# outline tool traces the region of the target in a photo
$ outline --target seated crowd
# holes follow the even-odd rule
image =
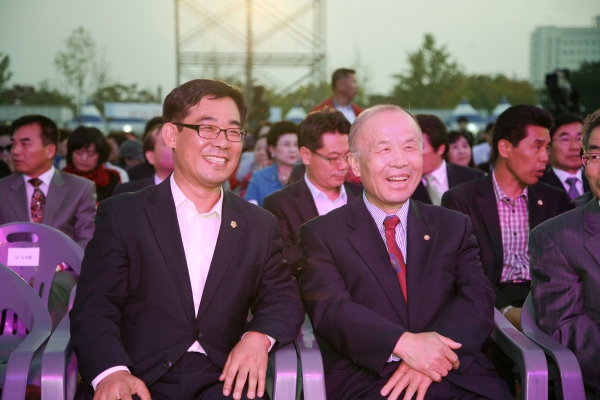
[[[47,224],[65,233],[86,250],[80,276],[52,284],[78,288],[71,315],[71,334],[81,376],[76,399],[206,399],[267,397],[265,387],[268,353],[295,340],[307,312],[322,351],[327,399],[431,398],[436,399],[509,399],[515,396],[513,364],[489,337],[493,328],[495,307],[519,330],[522,305],[531,291],[539,327],[576,354],[590,399],[600,394],[600,299],[600,109],[583,120],[571,114],[554,118],[538,106],[512,105],[484,130],[483,141],[473,148],[473,135],[465,130],[449,131],[437,115],[412,115],[396,105],[380,105],[364,110],[351,103],[357,88],[353,70],[340,69],[332,77],[333,97],[316,107],[299,125],[289,121],[261,124],[252,138],[243,130],[248,109],[240,90],[221,81],[195,79],[175,88],[164,100],[163,115],[149,122],[140,140],[118,131],[106,136],[95,128],[81,126],[70,132],[59,130],[53,120],[37,115],[22,116],[0,135],[0,224],[23,221]]]

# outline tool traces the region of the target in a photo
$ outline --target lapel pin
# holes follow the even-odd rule
[[[237,226],[237,225],[236,221],[232,221],[231,223],[231,227],[234,228],[238,227]]]
[[[540,198],[537,202],[538,205],[542,206],[543,204],[543,202]]]
[[[424,235],[424,240],[428,241],[429,239],[430,241],[430,236],[428,235]]]

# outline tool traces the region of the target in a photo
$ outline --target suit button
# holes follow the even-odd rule
[[[198,331],[195,331],[195,336],[197,340],[200,340],[201,336],[202,338],[202,333]]]
[[[163,367],[166,369],[168,369],[172,367],[172,362],[170,361],[166,361],[163,363]]]

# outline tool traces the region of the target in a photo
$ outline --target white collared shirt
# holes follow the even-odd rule
[[[324,215],[331,211],[340,207],[347,204],[347,194],[345,188],[343,184],[340,188],[340,193],[337,199],[333,200],[330,200],[327,195],[316,187],[309,179],[307,174],[305,173],[304,179],[310,191],[319,215]]]
[[[442,160],[441,164],[438,168],[427,175],[422,177],[422,182],[425,187],[428,185],[426,177],[432,176],[436,179],[431,183],[436,186],[438,192],[440,197],[441,198],[444,193],[449,190],[449,185],[448,181],[446,161]]]
[[[573,177],[577,178],[576,187],[580,195],[584,193],[584,189],[582,177],[582,170],[580,169],[574,175],[562,170],[552,167],[553,171],[561,182],[564,188],[567,193],[569,192],[570,186],[566,181],[569,178]]]
[[[55,167],[51,166],[49,170],[45,172],[38,177],[42,182],[39,187],[43,194],[47,199],[50,184],[54,175]],[[33,185],[29,181],[33,177],[23,174],[23,177],[26,191],[27,207],[29,211],[31,199],[33,195],[35,189]],[[31,221],[31,214],[30,216],[30,223]]]
[[[334,101],[332,99],[332,102],[335,108],[339,111],[347,118],[350,123],[353,123],[356,118],[356,115],[353,108],[352,107],[351,103],[346,104],[348,105],[343,106],[338,104]]]
[[[157,174],[154,174],[154,184],[157,185],[163,182],[164,180],[165,179],[160,179]]]

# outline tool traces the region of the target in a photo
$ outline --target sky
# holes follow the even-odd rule
[[[407,70],[407,52],[415,51],[422,45],[425,33],[433,34],[438,44],[444,45],[466,73],[491,74],[501,73],[514,78],[529,79],[529,50],[530,36],[537,26],[592,27],[594,16],[600,15],[600,0],[424,0],[416,1],[394,0],[326,0],[327,80],[335,68],[354,66],[360,58],[359,75],[367,76],[369,93],[388,94],[395,83],[393,75]],[[82,26],[89,30],[103,53],[114,80],[128,84],[134,83],[154,91],[160,86],[163,98],[176,84],[176,66],[174,0],[0,0],[0,52],[10,56],[13,75],[10,84],[37,84],[46,78],[57,85],[64,85],[53,64],[54,55],[64,46],[64,41],[75,28]],[[216,12],[230,6],[230,25],[245,33],[245,0],[188,0]],[[266,40],[256,51],[287,52],[306,51],[305,47],[280,34]],[[223,37],[208,33],[188,50],[225,51],[239,50],[224,42]],[[311,0],[252,0],[256,2],[267,1],[281,15],[288,15]],[[257,12],[253,19],[253,27],[257,36],[271,25],[262,13]],[[300,71],[282,71],[273,73],[283,81],[292,81]],[[191,13],[186,12],[180,15],[182,25],[191,24]],[[309,16],[298,21],[305,25],[310,24]]]

